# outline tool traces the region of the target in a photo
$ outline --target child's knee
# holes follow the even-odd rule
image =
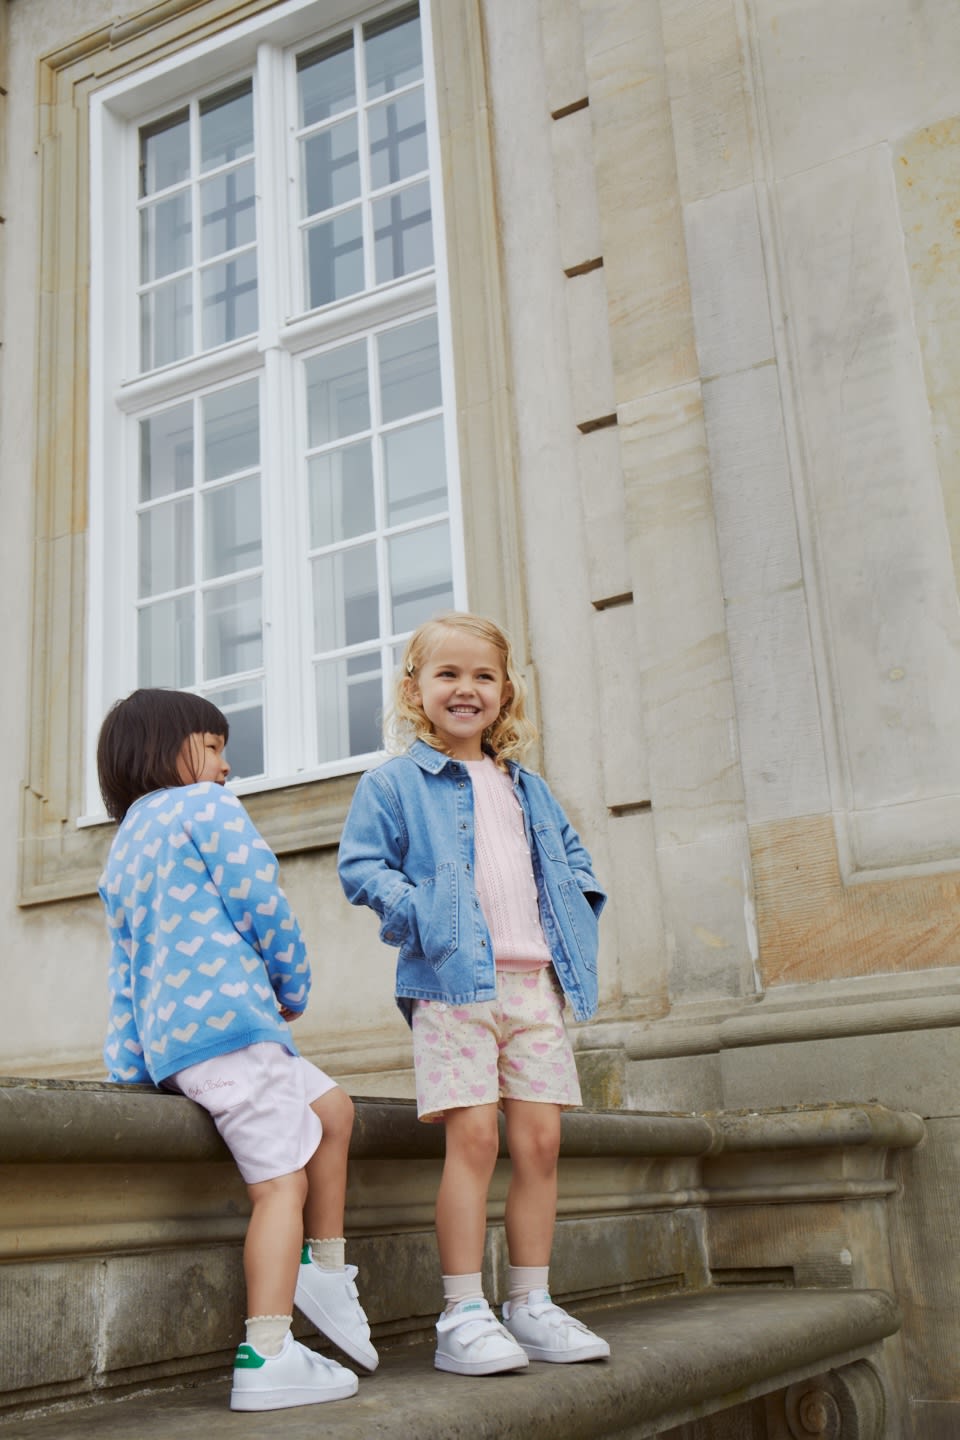
[[[348,1142],[354,1125],[355,1109],[352,1098],[343,1090],[338,1085],[313,1102],[312,1107],[320,1119],[323,1127],[324,1138],[328,1140],[340,1140]]]

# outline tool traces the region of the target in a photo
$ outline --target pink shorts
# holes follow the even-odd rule
[[[563,994],[551,965],[535,971],[497,971],[497,1000],[454,1006],[441,1002],[415,1001],[413,1011],[413,1035],[418,1114],[424,1122],[440,1122],[448,1109],[499,1102],[504,1098],[559,1104],[565,1109],[583,1103],[572,1048],[562,1020]]]
[[[272,1042],[261,1042],[188,1067],[169,1077],[168,1082],[208,1111],[237,1164],[245,1183],[253,1184],[300,1170],[314,1153],[323,1135],[320,1119],[309,1106],[335,1086],[336,1082],[305,1058],[291,1055],[282,1045]]]

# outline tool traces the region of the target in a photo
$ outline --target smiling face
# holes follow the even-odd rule
[[[447,753],[459,760],[482,759],[482,733],[496,721],[511,693],[500,654],[493,644],[467,632],[446,627],[415,678],[408,682]]]
[[[224,736],[209,732],[191,734],[183,743],[177,765],[178,773],[183,784],[191,784],[210,780],[223,786],[231,770],[225,756],[225,741]]]

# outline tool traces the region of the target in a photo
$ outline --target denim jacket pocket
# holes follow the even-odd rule
[[[597,918],[589,901],[573,877],[562,881],[559,887],[572,933],[585,966],[593,973],[597,971],[598,930]]]
[[[436,968],[442,966],[458,947],[458,883],[457,868],[454,862],[443,862],[438,865],[434,876],[418,884],[413,890],[410,901],[411,913],[411,929],[423,957]]]
[[[551,861],[565,863],[567,858],[562,836],[558,828],[552,824],[540,822],[533,825],[533,830],[537,841],[545,857]]]

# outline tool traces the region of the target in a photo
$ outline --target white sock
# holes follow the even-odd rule
[[[508,1265],[508,1298],[511,1304],[524,1303],[532,1290],[540,1290],[549,1291],[548,1280],[549,1266],[537,1267],[528,1267]]]
[[[340,1237],[320,1239],[309,1238],[307,1242],[310,1248],[312,1258],[323,1270],[343,1270],[345,1266],[345,1237]]]
[[[261,1315],[246,1318],[246,1342],[260,1354],[266,1357],[276,1356],[283,1347],[284,1339],[291,1326],[292,1316],[281,1316]]]
[[[483,1294],[481,1272],[471,1274],[451,1275],[443,1275],[442,1279],[446,1312],[450,1310],[463,1301],[468,1300],[483,1300]]]

